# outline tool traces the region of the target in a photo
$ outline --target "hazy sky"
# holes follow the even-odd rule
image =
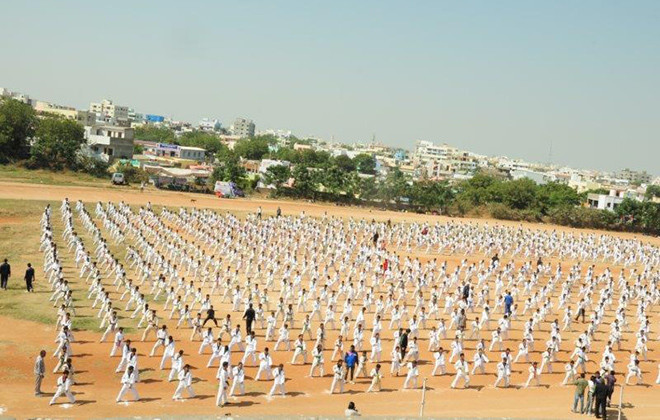
[[[34,98],[80,107],[106,97],[145,113],[161,114],[196,122],[202,117],[219,118],[227,127],[238,115],[254,118],[258,129],[275,128],[347,142],[369,140],[373,134],[386,144],[412,149],[416,139],[444,142],[479,153],[547,162],[552,142],[552,161],[577,167],[612,170],[630,167],[660,173],[660,1],[371,1],[360,0],[346,1],[118,1],[97,2],[38,1],[4,1],[0,3],[0,86],[28,93]]]

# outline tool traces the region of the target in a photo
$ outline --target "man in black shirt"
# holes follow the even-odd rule
[[[207,311],[207,315],[202,325],[202,327],[210,320],[214,322],[215,326],[218,327],[218,325],[217,321],[215,317],[215,311],[212,305],[211,305],[209,309]]]
[[[243,316],[244,321],[245,319],[246,327],[246,333],[249,335],[252,331],[251,326],[254,320],[255,320],[256,314],[254,309],[252,303],[250,303]]]
[[[5,257],[3,264],[0,265],[0,287],[3,289],[7,290],[7,286],[8,280],[11,274],[11,268],[9,264],[8,265],[8,261]]]
[[[406,329],[404,333],[400,336],[399,340],[399,344],[402,360],[404,358],[407,351],[408,343],[408,336],[411,331],[410,329]]]
[[[28,263],[27,266],[28,267],[25,274],[25,280],[28,293],[29,292],[34,292],[33,288],[33,284],[32,284],[35,278],[35,272],[30,263]]]
[[[606,406],[608,394],[608,387],[604,380],[596,381],[594,393],[595,401],[595,414],[596,418],[600,418],[607,419],[607,410]]]

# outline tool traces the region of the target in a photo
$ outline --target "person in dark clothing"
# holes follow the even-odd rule
[[[278,206],[276,213],[276,217],[279,218],[281,216],[282,212],[280,207]]]
[[[350,377],[350,381],[353,382],[354,375],[355,369],[359,361],[359,357],[354,345],[351,345],[350,350],[346,354],[344,358],[344,363],[345,361],[347,367],[345,381]]]
[[[35,272],[30,263],[28,263],[27,266],[28,267],[25,274],[25,280],[28,293],[29,292],[34,292],[33,287],[33,282],[35,279]]]
[[[202,327],[209,321],[213,321],[216,327],[218,327],[218,325],[217,321],[215,317],[215,311],[212,305],[211,305],[209,309],[207,311],[207,315],[205,320],[203,321],[202,326]]]
[[[616,382],[615,372],[616,371],[612,370],[610,372],[605,375],[605,381],[608,388],[607,405],[609,407],[611,403],[611,400]]]
[[[256,316],[255,310],[253,309],[253,305],[254,304],[250,303],[243,316],[244,321],[245,319],[246,327],[246,331],[248,335],[252,332],[251,326]]]
[[[7,286],[8,280],[11,275],[11,269],[10,264],[9,264],[7,259],[5,257],[3,264],[0,265],[0,287],[5,290],[7,290]]]
[[[376,246],[377,246],[378,241],[379,237],[379,233],[377,231],[373,236],[373,245]]]
[[[410,329],[406,329],[404,333],[399,337],[399,346],[401,353],[402,360],[404,358],[407,352],[408,340],[408,335],[409,335],[411,331]]]
[[[595,389],[594,393],[595,401],[595,414],[596,418],[600,418],[607,419],[607,407],[606,409],[608,393],[608,388],[607,384],[603,381],[596,381]]]
[[[470,294],[470,284],[468,283],[466,283],[463,288],[462,294],[463,292],[463,298],[467,300]]]

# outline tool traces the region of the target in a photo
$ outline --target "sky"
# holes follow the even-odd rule
[[[101,2],[43,1],[0,2],[0,86],[59,104],[87,108],[90,102],[108,98],[139,111],[196,122],[202,117],[217,118],[227,127],[239,116],[252,118],[259,129],[287,129],[299,136],[313,136],[345,142],[377,140],[386,144],[413,150],[416,139],[443,142],[477,153],[609,171],[632,168],[660,174],[660,1],[422,1],[355,0],[311,1],[112,1]]]

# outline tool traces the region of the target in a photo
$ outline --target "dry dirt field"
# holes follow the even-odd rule
[[[165,415],[253,416],[266,415],[342,416],[348,402],[353,400],[363,415],[409,417],[419,415],[421,390],[401,390],[403,379],[389,376],[389,354],[391,347],[391,333],[384,329],[383,352],[385,377],[382,392],[367,394],[369,379],[361,378],[346,387],[347,393],[340,395],[328,395],[331,378],[330,350],[325,353],[326,378],[307,378],[309,366],[289,366],[291,352],[273,352],[274,363],[285,362],[287,397],[266,397],[271,381],[252,382],[257,367],[247,367],[246,396],[232,399],[224,409],[214,406],[217,388],[216,369],[205,368],[209,356],[196,354],[200,343],[189,341],[189,329],[175,330],[172,321],[168,323],[180,349],[185,350],[186,362],[194,366],[196,399],[179,402],[171,399],[176,384],[167,382],[168,371],[158,370],[160,357],[148,358],[154,337],[146,343],[136,343],[140,356],[141,381],[137,386],[143,400],[137,403],[115,404],[120,375],[113,373],[119,359],[108,357],[111,342],[99,344],[100,333],[82,289],[87,286],[78,279],[71,253],[64,253],[64,270],[74,282],[74,290],[80,290],[77,303],[85,330],[75,331],[74,360],[78,383],[72,388],[78,401],[73,407],[66,404],[48,405],[49,398],[33,397],[33,362],[40,348],[47,349],[47,372],[42,390],[53,393],[56,376],[52,372],[55,362],[52,355],[56,333],[54,322],[55,311],[48,302],[49,288],[42,283],[42,256],[38,251],[39,213],[23,213],[21,206],[29,201],[58,202],[67,197],[72,201],[83,200],[93,215],[93,202],[122,201],[132,205],[142,205],[148,202],[173,209],[183,206],[234,212],[241,217],[261,206],[268,217],[279,205],[285,214],[298,214],[302,211],[313,217],[327,213],[334,216],[383,220],[445,222],[448,218],[306,203],[243,199],[227,200],[208,196],[159,191],[139,191],[117,188],[70,187],[0,182],[0,201],[6,211],[0,214],[0,256],[12,255],[12,295],[8,299],[0,290],[0,306],[5,299],[5,308],[0,316],[0,387],[0,415],[17,418],[42,418],[161,417]],[[521,388],[527,376],[525,364],[514,365],[510,389],[493,389],[495,363],[500,357],[493,351],[486,375],[473,375],[470,389],[449,389],[454,369],[448,364],[448,375],[431,377],[432,359],[427,349],[427,332],[421,331],[421,378],[428,377],[425,416],[440,418],[464,417],[475,418],[576,419],[586,417],[570,413],[574,387],[562,387],[563,366],[570,354],[577,333],[563,333],[564,343],[554,374],[543,374],[543,387]],[[660,419],[660,385],[625,386],[623,416],[628,419]],[[657,341],[659,316],[657,306],[652,312],[653,325],[649,347],[649,361],[641,363],[646,383],[652,385],[657,375],[660,347]],[[37,273],[37,293],[30,297],[21,290],[24,265],[29,259],[35,262]],[[483,255],[438,255],[439,260],[447,260],[450,271],[464,258],[473,263],[483,259]],[[595,371],[606,336],[602,327],[596,338],[589,368]],[[521,335],[522,321],[516,321],[509,339],[506,343],[514,352]],[[57,204],[53,213],[56,237],[61,241],[62,228]],[[619,371],[624,371],[629,352],[616,352]],[[231,309],[229,304],[216,305],[219,320]],[[636,237],[660,246],[660,239],[622,233],[626,237]],[[330,348],[338,333],[330,331],[326,344]],[[260,352],[266,344],[261,330],[258,334]],[[566,229],[547,225],[527,225],[540,229]],[[626,346],[634,344],[633,333],[626,333]],[[11,302],[20,319],[15,319],[7,308]],[[474,349],[474,341],[470,341],[466,349],[470,359]],[[458,219],[465,223],[485,223],[485,220]],[[628,316],[635,327],[634,308],[630,307]],[[135,320],[124,319],[120,325],[135,326]],[[566,273],[574,261],[562,261]],[[531,359],[541,361],[538,346]],[[547,322],[540,337],[545,340],[548,329]],[[606,264],[596,263],[598,273],[605,268]],[[608,414],[614,419],[617,410],[613,407]],[[134,331],[127,335],[135,340],[139,335]],[[442,340],[443,347],[449,348],[449,340]],[[92,242],[89,235],[83,234],[83,240]],[[10,249],[14,243],[22,245],[15,250]],[[39,314],[48,310],[52,318]],[[234,352],[234,363],[241,357]],[[618,387],[613,402],[618,402]],[[491,221],[487,223],[520,224]],[[234,313],[232,318],[240,318],[240,313]],[[620,373],[618,379],[621,384],[624,376]]]

